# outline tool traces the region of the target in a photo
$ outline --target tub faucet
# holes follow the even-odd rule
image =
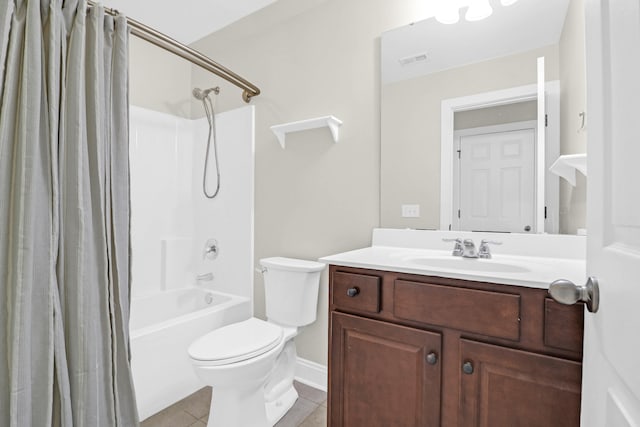
[[[204,282],[210,282],[214,280],[214,276],[212,272],[208,272],[210,273],[200,274],[196,276],[196,280],[197,284],[200,284]]]

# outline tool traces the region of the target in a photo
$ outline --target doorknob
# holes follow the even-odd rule
[[[563,304],[570,305],[574,304],[579,301],[585,302],[588,310],[593,313],[597,312],[599,307],[599,288],[597,279],[594,277],[589,277],[585,286],[578,286],[568,280],[562,279],[552,282],[549,287],[549,292],[553,299],[558,302]]]

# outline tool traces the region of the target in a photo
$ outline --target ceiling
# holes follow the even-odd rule
[[[433,17],[385,32],[381,37],[382,61],[382,83],[395,82],[486,60],[515,54],[558,43],[560,38],[570,0],[520,0],[510,6],[502,6],[499,0],[490,0],[494,13],[481,21],[469,22],[464,19],[466,5],[460,9],[460,22],[450,25],[438,23]],[[465,4],[463,0],[458,0],[460,4]],[[407,64],[401,64],[403,58]],[[436,0],[429,0],[432,5]]]
[[[182,0],[178,2],[174,0],[102,0],[102,4],[108,7],[116,9],[129,17],[141,22],[171,37],[184,44],[190,44],[276,1],[277,0]]]

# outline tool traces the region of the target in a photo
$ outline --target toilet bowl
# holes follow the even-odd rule
[[[202,381],[213,388],[208,427],[271,427],[292,407],[298,396],[293,386],[296,356],[294,339],[300,327],[315,322],[320,274],[325,265],[317,262],[276,257],[259,260],[264,273],[267,321],[253,318],[217,329],[197,339],[188,349],[195,371]]]

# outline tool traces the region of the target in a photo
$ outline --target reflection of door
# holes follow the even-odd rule
[[[587,273],[600,281],[600,311],[585,314],[584,372],[582,410],[582,426],[587,427],[623,427],[640,426],[640,311],[638,307],[640,300],[640,189],[638,185],[637,164],[640,157],[640,129],[637,118],[640,95],[638,80],[640,73],[640,3],[636,0],[591,0],[586,2],[587,77],[588,145],[587,225],[588,231]]]
[[[534,211],[535,196],[534,165],[535,134],[533,129],[520,130],[463,136],[460,137],[460,151],[459,230],[511,232],[535,232]]]

